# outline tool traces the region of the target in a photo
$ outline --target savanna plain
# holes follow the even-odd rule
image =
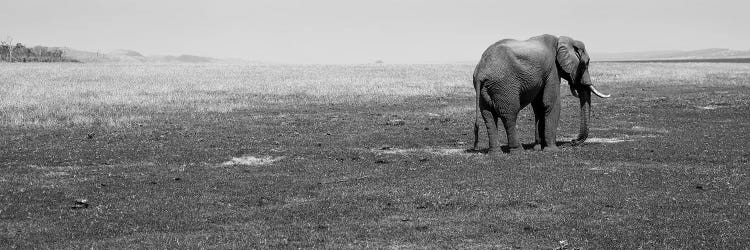
[[[558,133],[559,152],[524,151],[517,154],[488,155],[470,152],[474,116],[473,65],[302,65],[13,63],[0,64],[0,248],[424,248],[524,249],[697,248],[734,249],[750,247],[750,63],[616,63],[592,62],[590,71],[597,88],[613,97],[593,100],[589,139],[583,146],[572,147],[569,142],[577,134],[578,102],[562,84],[563,113]],[[527,149],[533,141],[533,115],[528,106],[520,115],[518,129]]]

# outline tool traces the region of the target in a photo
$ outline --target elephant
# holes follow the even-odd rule
[[[588,69],[590,59],[583,42],[564,36],[556,36],[545,34],[522,41],[511,39],[500,40],[487,48],[483,54],[473,73],[473,83],[476,93],[476,117],[474,129],[474,150],[479,151],[479,125],[482,119],[486,127],[489,140],[489,153],[501,152],[498,134],[498,118],[502,121],[507,137],[508,147],[511,153],[522,150],[516,130],[516,123],[519,111],[530,103],[535,116],[535,139],[534,150],[555,151],[560,150],[556,144],[556,130],[560,119],[561,105],[560,88],[561,78],[568,82],[572,95],[580,100],[580,124],[578,137],[571,142],[575,146],[581,144],[588,138],[588,124],[591,106],[591,92],[602,98],[610,97],[594,88]]]

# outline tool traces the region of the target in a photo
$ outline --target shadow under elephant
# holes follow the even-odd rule
[[[560,148],[577,147],[583,146],[583,144],[575,144],[571,141],[558,141],[560,140],[556,141],[556,145]],[[471,148],[465,150],[466,153],[484,154],[488,154],[490,150],[489,148],[485,148],[478,150]],[[530,150],[530,151],[534,151],[534,146],[537,144],[533,143],[525,143],[521,145],[523,149],[523,151]],[[503,153],[511,153],[511,148],[506,144],[507,145],[502,145],[500,148]]]

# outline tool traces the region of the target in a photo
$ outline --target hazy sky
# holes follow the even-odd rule
[[[620,52],[654,50],[686,50],[710,48],[750,49],[750,0],[639,0],[617,1],[580,0],[568,1],[512,1],[466,0],[462,1],[394,0],[361,1],[351,0],[276,0],[266,1],[244,0],[24,0],[0,0],[0,40],[9,35],[16,41],[29,45],[66,46],[83,50],[106,52],[117,49],[132,49],[147,55],[164,54],[190,54],[217,57],[231,57],[274,62],[323,63],[365,63],[380,59],[391,63],[475,61],[487,46],[502,38],[525,38],[544,33],[569,36],[585,42],[590,52]]]

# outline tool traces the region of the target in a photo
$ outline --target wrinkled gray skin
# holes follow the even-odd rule
[[[477,109],[474,133],[475,138],[474,149],[479,151],[479,125],[483,118],[489,138],[489,152],[501,152],[498,133],[498,119],[502,121],[507,135],[509,150],[513,152],[522,149],[516,130],[516,122],[519,111],[531,103],[535,116],[535,150],[555,151],[559,150],[556,144],[556,131],[560,117],[561,104],[560,95],[561,78],[566,80],[570,86],[571,93],[580,99],[580,124],[579,135],[571,144],[576,145],[583,143],[588,138],[588,121],[590,116],[591,92],[603,98],[610,96],[599,93],[594,87],[588,71],[589,56],[582,42],[563,36],[542,35],[523,41],[508,39],[502,40],[490,46],[483,54],[474,72],[473,82],[476,93]]]

